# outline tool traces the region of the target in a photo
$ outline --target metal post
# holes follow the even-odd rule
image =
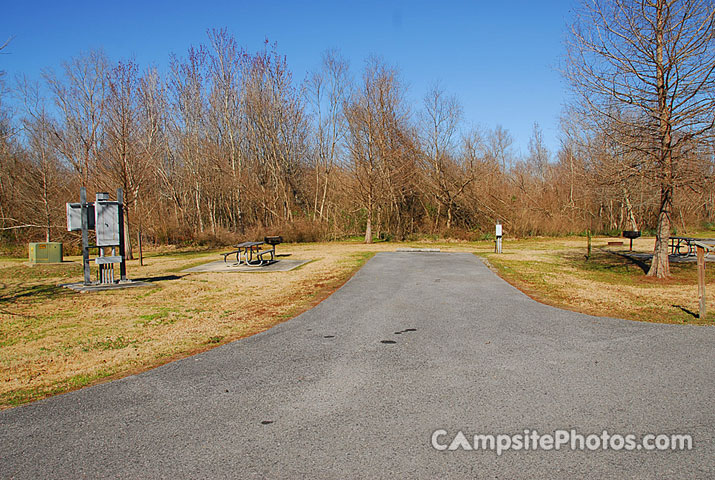
[[[83,268],[84,278],[84,285],[91,285],[90,275],[88,227],[88,210],[86,190],[85,186],[80,188],[80,203],[81,207],[80,211],[81,221],[82,243]]]
[[[698,278],[698,288],[699,310],[699,317],[701,320],[705,318],[707,314],[706,307],[705,280],[705,248],[697,244],[697,256]]]
[[[118,227],[119,235],[119,255],[121,256],[120,269],[120,282],[128,281],[126,274],[126,262],[125,245],[124,226],[123,195],[123,191],[120,187],[117,191],[117,201],[119,205],[119,223]]]

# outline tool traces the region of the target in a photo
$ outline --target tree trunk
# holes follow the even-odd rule
[[[314,199],[313,220],[317,219],[318,215],[318,203],[319,199],[320,183],[319,168],[316,164],[315,173],[315,192]]]
[[[46,242],[51,242],[51,211],[49,203],[46,195],[44,200],[45,214],[45,222],[46,238]]]
[[[663,184],[661,192],[661,204],[658,219],[655,248],[652,262],[649,271],[647,275],[659,278],[665,278],[670,276],[669,265],[669,255],[670,221],[670,214],[672,207],[672,196],[673,190],[671,186]]]
[[[127,257],[127,260],[134,260],[134,255],[132,252],[132,241],[130,236],[129,227],[129,209],[125,203],[124,208],[124,253]]]
[[[656,241],[653,259],[648,275],[658,278],[666,278],[670,276],[668,251],[670,232],[670,213],[672,209],[673,185],[673,159],[671,129],[671,118],[668,103],[668,94],[665,83],[666,79],[664,52],[665,11],[666,7],[664,0],[658,0],[656,10],[656,75],[659,121],[659,161],[662,174],[661,187],[661,198],[656,235]]]
[[[321,219],[324,219],[324,209],[326,201],[328,189],[328,172],[326,171],[324,184],[323,189],[322,197],[320,205],[319,214]]]
[[[440,201],[439,201],[436,215],[431,234],[434,234],[437,230],[439,226],[439,218],[440,220],[442,202]]]
[[[199,231],[199,233],[203,233],[204,229],[201,207],[201,198],[200,185],[196,181],[195,190],[195,202]]]
[[[372,242],[372,208],[368,206],[367,221],[364,240],[365,244],[371,244]]]
[[[245,232],[245,228],[243,220],[242,201],[240,186],[236,190],[236,219],[238,227],[238,231],[242,234]]]
[[[133,260],[133,255],[130,232],[129,210],[125,204],[124,209],[124,240],[126,259]]]
[[[632,230],[638,231],[638,226],[635,217],[634,213],[627,189],[623,186],[623,193],[628,217],[630,221]]]

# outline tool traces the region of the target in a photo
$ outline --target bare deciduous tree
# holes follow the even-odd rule
[[[343,142],[347,131],[343,107],[349,98],[351,86],[348,63],[337,51],[329,50],[323,53],[321,67],[309,77],[307,86],[311,99],[311,104],[315,118],[315,145],[314,162],[315,186],[313,212],[313,216],[325,221],[325,208],[330,186],[331,175],[335,165],[342,153]]]
[[[438,210],[435,219],[435,226],[439,224],[441,210],[444,209],[446,216],[446,228],[451,228],[456,198],[463,193],[464,189],[474,178],[470,171],[467,175],[460,169],[455,160],[457,155],[456,144],[458,133],[458,128],[462,118],[462,108],[455,96],[448,96],[439,85],[433,85],[423,99],[424,109],[421,116],[421,133],[425,154],[427,177],[430,181],[432,190],[439,203]]]
[[[712,135],[715,104],[715,9],[711,0],[585,0],[570,33],[565,74],[571,82],[583,111],[592,118],[597,129],[625,147],[646,157],[653,168],[647,169],[657,181],[660,192],[660,199],[654,255],[648,276],[669,277],[668,244],[672,222],[671,218],[674,190],[690,181],[682,176],[682,163],[687,162],[703,140]]]
[[[232,201],[228,210],[233,228],[242,232],[245,228],[243,215],[244,203],[244,160],[240,146],[240,138],[242,134],[242,120],[241,111],[242,105],[241,92],[242,76],[246,67],[247,53],[239,47],[237,41],[224,29],[209,31],[211,50],[209,54],[209,75],[211,80],[210,105],[210,127],[215,132],[213,136],[217,144],[218,162],[223,164],[223,158],[230,172]]]
[[[53,95],[55,104],[61,114],[61,123],[55,134],[59,152],[73,167],[81,183],[88,186],[90,178],[90,171],[96,164],[100,147],[101,129],[105,107],[106,85],[106,74],[108,67],[108,60],[102,51],[91,51],[63,64],[63,77],[58,77],[51,71],[45,71],[44,76],[48,87]]]
[[[174,151],[178,161],[178,167],[187,173],[184,177],[189,197],[193,203],[194,227],[199,234],[204,232],[204,224],[205,184],[208,179],[206,174],[204,151],[206,131],[205,71],[206,65],[206,51],[202,48],[190,47],[186,60],[180,60],[172,55],[171,64],[171,78],[169,82],[169,91],[171,99],[170,126]]]
[[[32,218],[29,222],[44,226],[45,234],[45,241],[50,242],[53,223],[53,217],[56,213],[56,203],[61,169],[57,159],[53,138],[53,133],[56,129],[52,118],[47,111],[45,101],[41,96],[39,86],[24,77],[19,80],[17,89],[23,102],[25,116],[22,119],[22,126],[28,145],[27,151],[31,168],[27,170],[27,175],[20,177],[22,188],[21,192],[24,203],[32,208],[38,219]]]
[[[396,69],[373,57],[368,60],[363,74],[362,81],[352,100],[345,108],[349,127],[349,169],[356,183],[356,192],[360,207],[366,210],[365,243],[372,243],[373,225],[380,227],[382,207],[384,203],[390,208],[399,203],[400,184],[408,180],[414,161],[409,162],[408,132],[405,125],[407,114],[403,96],[404,91]]]
[[[149,125],[148,138],[141,135],[142,111],[140,103],[140,83],[138,67],[133,61],[121,62],[109,70],[107,77],[107,89],[106,108],[103,127],[104,137],[103,158],[99,167],[106,187],[122,186],[125,196],[124,200],[125,242],[128,258],[133,259],[133,253],[131,240],[132,226],[131,220],[140,197],[140,192],[152,174],[151,164],[147,163],[148,156],[142,146],[146,140],[152,142],[152,125]]]

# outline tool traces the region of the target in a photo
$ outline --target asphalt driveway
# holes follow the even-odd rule
[[[0,412],[0,478],[607,478],[715,478],[715,328],[650,324],[587,316],[538,304],[500,279],[472,254],[424,253],[378,253],[341,289],[313,309],[266,332],[141,374]],[[436,443],[448,445],[460,430],[470,441],[475,434],[517,434],[525,431],[549,432],[574,429],[581,434],[687,434],[693,435],[692,451],[574,451],[570,449],[493,452],[480,450],[437,451],[431,444],[434,431],[445,430]]]

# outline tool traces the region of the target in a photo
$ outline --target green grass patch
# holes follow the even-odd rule
[[[371,252],[356,252],[352,253],[345,259],[341,261],[341,264],[346,265],[357,268],[361,267],[370,259],[377,253],[375,252]]]
[[[138,300],[146,298],[153,294],[158,292],[161,291],[161,288],[156,287],[144,291],[144,292],[137,295],[136,295],[135,299]]]
[[[8,406],[17,406],[53,395],[62,393],[86,386],[95,381],[112,375],[116,373],[111,370],[102,370],[91,374],[79,374],[62,381],[49,386],[42,386],[33,388],[16,390],[0,395],[0,404]]]
[[[161,307],[151,313],[145,314],[138,316],[139,320],[135,321],[135,325],[143,327],[165,325],[174,323],[178,320],[185,317],[183,314],[178,314],[179,309],[175,307]]]

